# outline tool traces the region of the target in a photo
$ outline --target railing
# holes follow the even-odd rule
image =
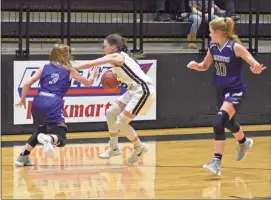
[[[31,46],[36,45],[41,46],[57,42],[63,42],[72,46],[77,44],[84,45],[101,43],[104,37],[111,33],[117,32],[128,38],[128,42],[131,43],[134,52],[143,52],[144,46],[149,43],[178,43],[184,45],[188,43],[186,37],[190,30],[191,24],[188,19],[187,14],[189,11],[187,0],[183,0],[184,4],[181,9],[177,9],[176,2],[170,0],[165,8],[162,12],[157,10],[156,0],[107,0],[93,1],[90,5],[89,0],[81,0],[77,3],[70,0],[2,0],[2,43],[14,45],[18,45],[16,55],[29,55]],[[271,11],[265,7],[271,7],[270,0],[245,0],[243,1],[236,1],[236,6],[241,8],[236,16],[241,17],[236,24],[236,31],[244,43],[248,43],[248,49],[254,53],[258,53],[260,44],[263,40],[268,49],[268,43],[271,53]],[[201,46],[197,49],[202,53],[206,52],[208,36],[208,24],[203,22],[198,33],[198,37],[196,41],[191,41]],[[208,5],[209,21],[211,20],[210,16],[212,0],[208,0]],[[159,12],[164,15],[164,19],[156,19]],[[201,0],[204,7],[207,2]],[[203,16],[206,10],[202,9]],[[171,16],[171,20],[166,18]],[[177,18],[178,15],[181,19]]]

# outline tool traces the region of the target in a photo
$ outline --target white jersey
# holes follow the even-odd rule
[[[122,66],[114,67],[112,69],[113,72],[116,76],[117,80],[121,82],[122,86],[128,89],[137,88],[137,86],[142,85],[140,86],[147,85],[152,85],[152,79],[144,73],[144,71],[140,68],[139,64],[126,53],[124,52],[120,52],[120,54],[124,56],[124,62]]]
[[[126,105],[125,108],[126,111],[132,114],[137,115],[139,114],[144,115],[148,112],[156,98],[156,95],[152,80],[149,76],[147,76],[136,61],[131,58],[128,54],[124,52],[119,53],[124,56],[124,62],[122,66],[113,67],[112,70],[116,77],[118,81],[120,81],[123,87],[127,88],[127,91],[117,100]]]

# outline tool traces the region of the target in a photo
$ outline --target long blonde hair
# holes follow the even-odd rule
[[[68,45],[60,44],[55,44],[52,49],[50,55],[50,62],[56,64],[57,64],[70,71],[71,69],[72,71],[72,66],[71,61],[73,61],[73,59],[70,53],[71,49]]]
[[[236,42],[241,44],[241,42],[238,36],[235,34],[234,29],[234,22],[231,17],[223,18],[219,17],[214,19],[210,22],[210,25],[214,31],[218,31],[222,32],[229,38],[235,41]]]

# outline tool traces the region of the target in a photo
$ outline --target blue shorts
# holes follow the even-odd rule
[[[63,113],[64,103],[62,97],[56,96],[47,96],[43,95],[42,96],[40,92],[39,94],[35,96],[33,101],[32,108],[32,113],[34,124],[39,125],[47,125],[51,128],[53,128],[58,125],[66,122]],[[49,93],[45,93],[43,92],[42,94],[51,94]]]
[[[217,101],[217,107],[219,111],[221,107],[225,101],[228,102],[232,103],[235,109],[235,112],[238,112],[240,108],[240,106],[247,93],[247,89],[244,85],[244,87],[236,89],[230,88],[218,88],[216,89]]]

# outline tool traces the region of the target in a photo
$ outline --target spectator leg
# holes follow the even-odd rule
[[[196,14],[192,14],[189,16],[189,20],[192,24],[191,28],[190,33],[187,38],[188,41],[196,41],[196,35],[200,26],[202,21],[202,17]],[[193,43],[189,43],[188,46],[188,48],[192,49],[196,49],[197,47],[197,45]]]

